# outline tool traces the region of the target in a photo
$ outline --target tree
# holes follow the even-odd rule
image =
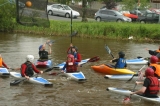
[[[117,6],[116,1],[117,0],[103,0],[106,5],[107,10],[108,9],[112,9],[116,7]]]
[[[87,22],[88,21],[86,17],[87,10],[87,6],[86,3],[87,5],[87,0],[82,0],[82,22]]]

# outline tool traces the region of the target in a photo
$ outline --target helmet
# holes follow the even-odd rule
[[[27,55],[26,60],[27,61],[33,62],[32,61],[34,60],[34,56],[32,55]]]
[[[155,63],[158,62],[158,58],[155,56],[151,56],[150,61],[151,63]]]
[[[125,55],[124,52],[121,51],[118,53],[120,58],[124,58]]]
[[[150,76],[154,76],[154,70],[151,68],[147,68],[145,72],[145,76],[147,77]]]
[[[75,46],[71,47],[74,48],[77,52],[78,50],[79,49]]]
[[[40,45],[39,48],[40,51],[41,49],[43,46],[44,45]]]
[[[72,54],[68,54],[67,57],[67,58],[71,58],[71,62],[74,62],[74,56]]]

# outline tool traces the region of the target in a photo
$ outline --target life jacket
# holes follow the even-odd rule
[[[40,60],[41,59],[48,59],[48,52],[44,50],[43,51],[39,51]]]
[[[126,64],[126,60],[123,58],[119,58],[115,66],[115,68],[124,68]]]
[[[34,75],[34,71],[32,67],[32,64],[30,62],[26,62],[24,63],[26,66],[25,74],[30,77]]]
[[[0,67],[4,66],[3,65],[2,63],[3,61],[2,57],[0,57]]]
[[[156,74],[159,76],[160,76],[160,65],[158,64],[150,64],[150,66],[154,66],[156,68],[155,73]]]
[[[158,50],[155,51],[159,53],[160,53],[160,52],[159,48]]]
[[[158,94],[159,90],[159,82],[157,77],[149,77],[151,76],[147,77],[150,81],[150,83],[149,88],[148,86],[145,92],[145,94]]]
[[[75,62],[66,62],[66,72],[76,72],[77,70],[77,64],[76,66]]]

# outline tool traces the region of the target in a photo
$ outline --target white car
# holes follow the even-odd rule
[[[51,5],[47,5],[47,13],[50,15],[56,15],[63,16],[67,18],[70,18],[71,16],[71,10],[72,12],[72,17],[75,18],[76,18],[80,16],[80,13],[72,9],[67,5],[59,4],[53,4]]]

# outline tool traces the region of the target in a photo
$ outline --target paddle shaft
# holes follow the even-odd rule
[[[72,34],[72,10],[71,12],[71,36]],[[71,37],[71,44],[72,42],[72,35]]]
[[[105,44],[105,48],[108,53],[113,57],[111,58],[114,58],[113,54],[111,52],[110,48],[106,45]]]

